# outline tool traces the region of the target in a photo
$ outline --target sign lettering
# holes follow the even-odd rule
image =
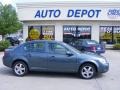
[[[88,9],[90,10],[84,9],[74,9],[76,10],[72,9],[68,9],[67,12],[62,12],[62,10],[58,9],[49,9],[51,10],[47,9],[43,9],[45,10],[37,10],[37,12],[35,14],[34,18],[57,18],[61,17],[61,15],[65,13],[65,17],[68,18],[82,18],[86,17],[91,18],[98,18],[100,14],[101,10],[97,9]]]

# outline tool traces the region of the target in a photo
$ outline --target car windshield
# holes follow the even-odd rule
[[[74,51],[78,53],[80,53],[82,52],[73,47],[68,44],[67,44],[63,42],[61,43],[63,44],[68,48],[72,49],[72,51]]]
[[[13,37],[14,40],[17,40],[17,37]]]

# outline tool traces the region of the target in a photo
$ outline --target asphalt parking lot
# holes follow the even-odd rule
[[[0,90],[120,90],[120,51],[107,50],[105,54],[103,54],[108,60],[110,64],[110,70],[106,73],[105,74],[101,74],[90,80],[86,80],[78,78],[75,74],[71,74],[57,73],[50,73],[34,72],[30,73],[26,76],[22,77],[17,77],[12,74],[12,70],[11,69],[4,66],[3,67],[2,60],[3,53],[0,53]]]

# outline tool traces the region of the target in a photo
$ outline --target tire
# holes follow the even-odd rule
[[[93,64],[87,63],[85,64],[83,64],[80,68],[78,72],[79,76],[84,79],[89,79],[93,78],[96,74],[96,68]]]
[[[13,69],[13,73],[17,76],[23,76],[27,74],[28,72],[28,67],[25,63],[21,61],[16,61],[18,62],[15,62],[12,69]]]

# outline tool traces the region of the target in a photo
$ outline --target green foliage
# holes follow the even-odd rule
[[[120,43],[120,38],[118,38],[117,41],[117,43]]]
[[[0,51],[3,51],[10,46],[10,42],[6,40],[4,41],[0,41]]]
[[[18,31],[22,26],[22,25],[19,21],[17,17],[17,15],[15,9],[10,5],[4,5],[6,6],[0,5],[0,35],[1,35],[5,36],[3,35],[14,33]]]
[[[113,49],[120,50],[120,44],[114,44]]]

